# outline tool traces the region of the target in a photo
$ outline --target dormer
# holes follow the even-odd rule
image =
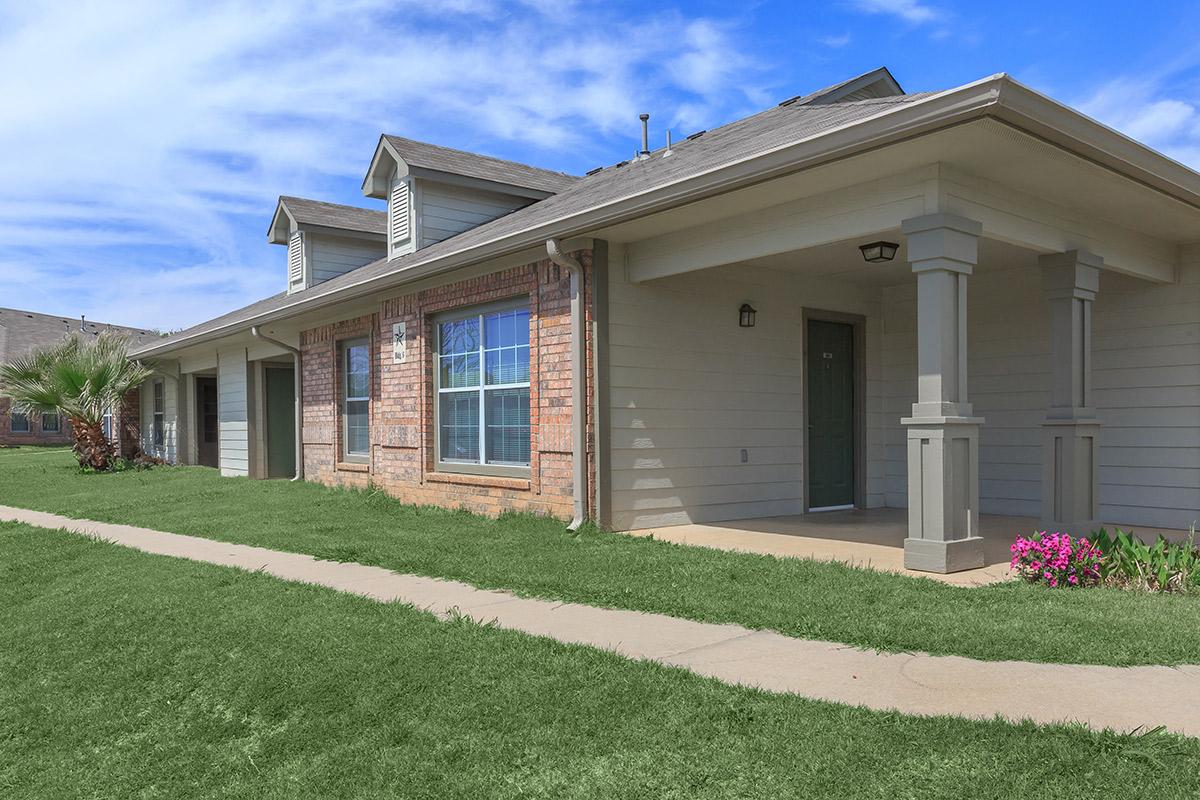
[[[287,246],[287,288],[289,295],[384,257],[387,253],[387,226],[388,216],[385,212],[300,198],[283,196],[279,200],[268,233],[268,242]]]
[[[387,200],[388,257],[395,257],[441,241],[552,195],[574,184],[579,178],[562,173],[384,134],[379,142],[363,184],[365,196]]]

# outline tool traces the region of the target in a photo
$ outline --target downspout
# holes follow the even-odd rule
[[[303,479],[302,409],[302,356],[300,350],[275,339],[262,334],[257,326],[251,326],[251,333],[254,337],[263,341],[277,346],[291,353],[294,361],[294,389],[295,457],[295,474],[291,481],[298,481]]]
[[[586,493],[586,452],[587,448],[586,429],[587,400],[586,373],[586,344],[582,287],[583,281],[583,267],[575,258],[563,252],[559,240],[552,238],[546,241],[547,252],[552,262],[568,271],[570,276],[571,351],[572,393],[572,436],[573,518],[567,530],[576,531],[582,524],[587,514]]]

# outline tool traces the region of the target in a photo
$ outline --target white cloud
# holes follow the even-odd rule
[[[1200,98],[1188,96],[1185,88],[1183,96],[1169,96],[1173,91],[1165,86],[1171,75],[1165,74],[1156,76],[1118,78],[1103,85],[1077,104],[1080,111],[1172,157],[1196,168],[1200,165]]]
[[[387,131],[563,168],[597,164],[636,145],[638,111],[652,111],[661,126],[683,118],[701,128],[760,98],[761,67],[746,55],[730,20],[688,19],[669,11],[628,19],[600,5],[528,0],[520,7],[493,0],[459,0],[435,5],[408,0],[262,0],[252,3],[192,4],[137,0],[115,4],[34,3],[0,8],[0,92],[6,112],[0,118],[0,264],[7,270],[23,267],[56,285],[56,291],[34,292],[31,281],[4,295],[4,304],[172,328],[204,319],[279,290],[283,250],[265,244],[265,230],[276,194],[298,194],[369,205],[356,190],[379,132]]]
[[[816,40],[821,44],[831,48],[842,48],[849,44],[852,40],[851,33],[846,33],[839,35],[829,35],[820,37]]]
[[[941,18],[941,13],[937,10],[916,0],[852,0],[851,6],[864,13],[892,15],[912,24],[921,24],[935,21]]]

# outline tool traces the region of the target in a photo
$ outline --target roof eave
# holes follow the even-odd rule
[[[1172,160],[1063,105],[1033,91],[1001,73],[907,104],[884,109],[879,114],[647,191],[443,255],[437,259],[309,297],[295,304],[192,337],[138,352],[139,356],[157,355],[180,347],[220,338],[255,324],[263,324],[304,313],[317,307],[346,300],[539,245],[548,238],[580,236],[597,229],[817,165],[841,159],[939,129],[987,116],[1040,124],[1050,133],[1079,137],[1070,143],[1081,143],[1109,161],[1110,168],[1143,173],[1143,183],[1156,184],[1184,202],[1200,207],[1200,175]]]
[[[1054,100],[1008,77],[1004,82],[993,116],[1044,140],[1156,190],[1190,206],[1200,209],[1200,174],[1183,164],[1100,122]]]

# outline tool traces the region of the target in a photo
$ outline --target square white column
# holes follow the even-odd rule
[[[1100,421],[1095,412],[1092,395],[1092,311],[1103,261],[1100,257],[1085,251],[1074,250],[1039,257],[1044,293],[1050,306],[1052,350],[1051,404],[1043,424],[1042,528],[1050,531],[1086,535],[1099,528],[1098,475]]]
[[[983,420],[975,416],[967,395],[967,281],[977,261],[978,239],[983,229],[979,222],[949,214],[935,214],[904,221],[909,261],[917,278],[918,368],[918,396],[910,417],[900,420],[907,428],[908,460],[909,529],[905,544],[905,566],[910,569],[944,573],[984,566],[983,541],[979,534],[978,432]]]

